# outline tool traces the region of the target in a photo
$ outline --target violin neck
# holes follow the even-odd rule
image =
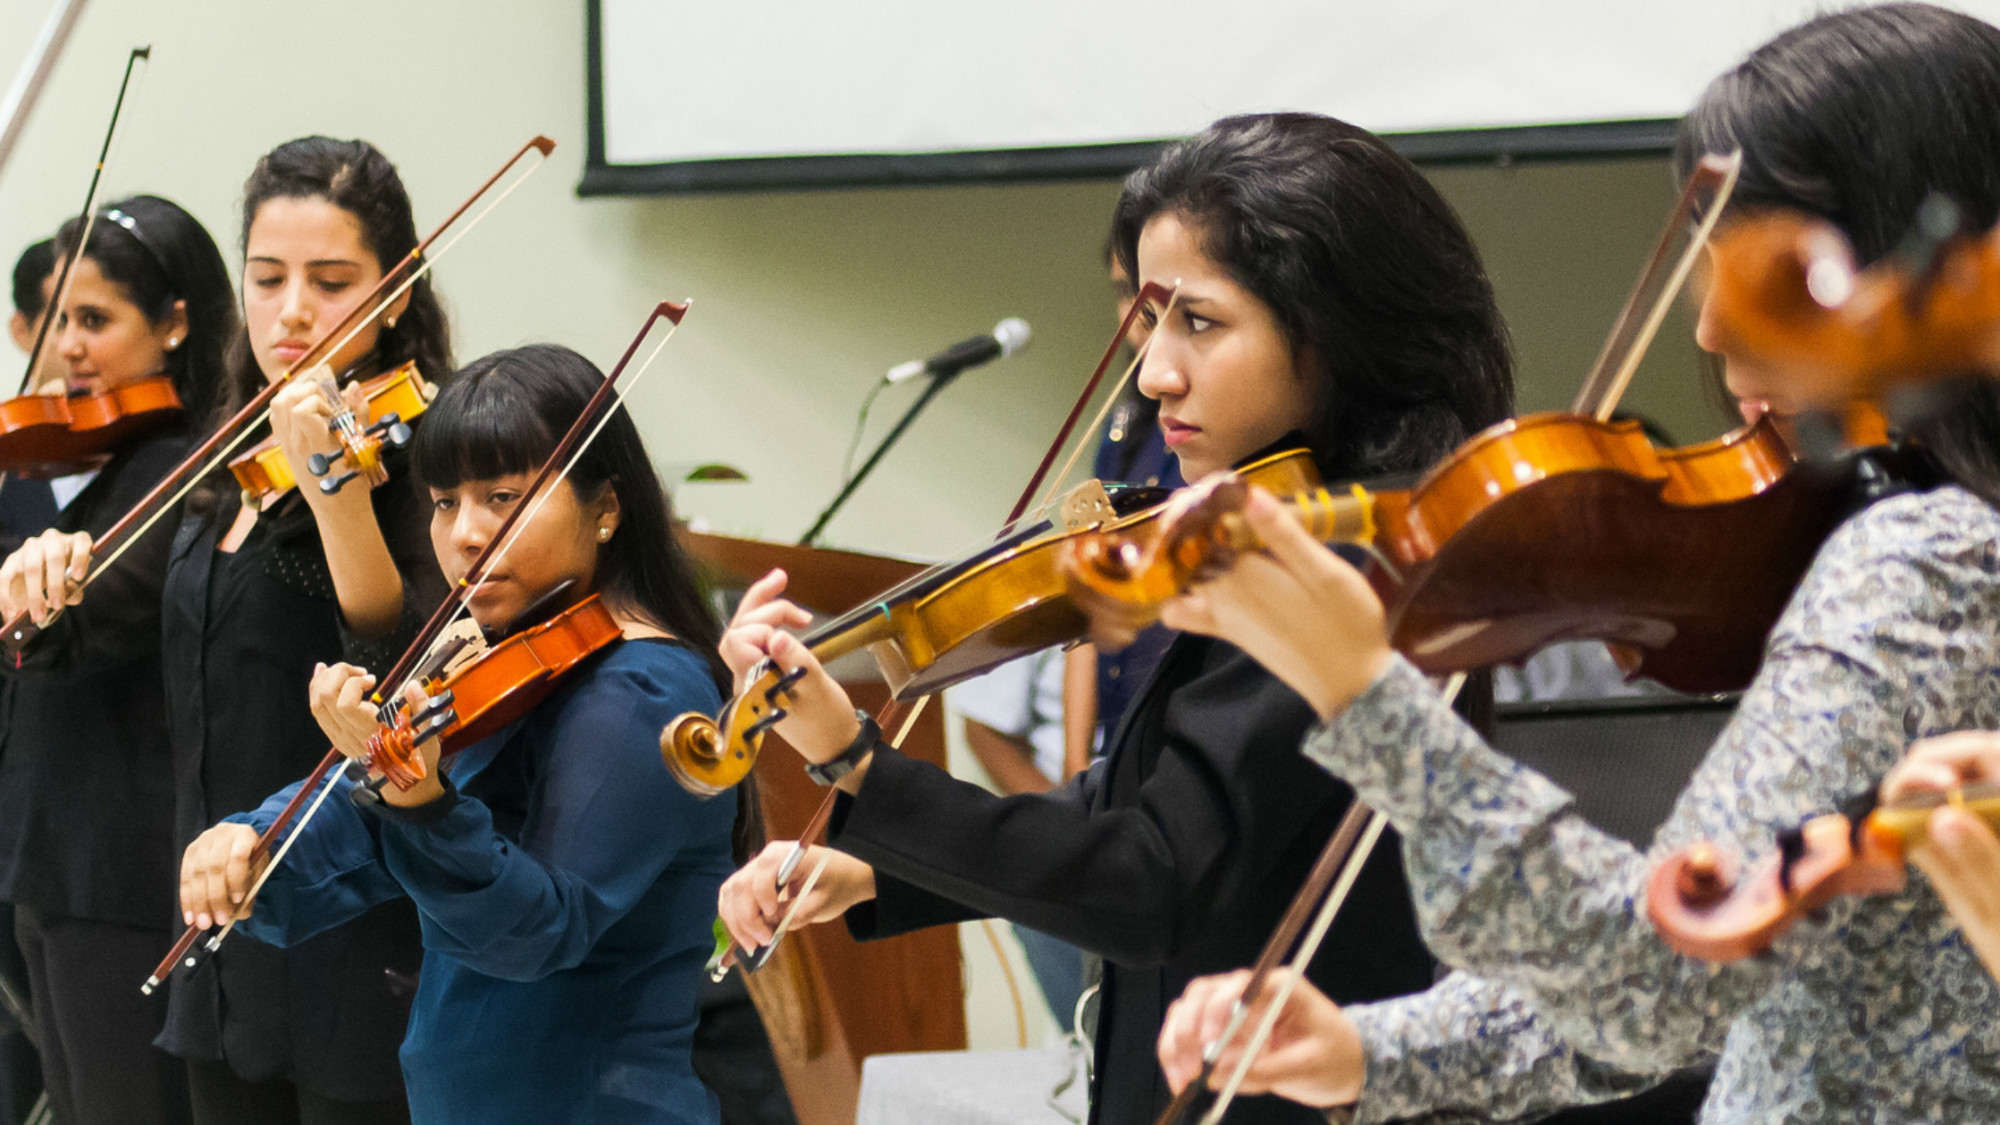
[[[1333,493],[1322,487],[1289,497],[1287,502],[1312,536],[1323,543],[1366,543],[1374,538],[1377,526],[1375,498],[1358,484],[1347,493]]]
[[[2000,785],[1982,783],[1940,793],[1928,793],[1916,798],[1877,808],[1866,820],[1871,832],[1885,834],[1907,849],[1921,843],[1927,836],[1931,814],[1938,808],[1948,804],[1957,805],[1977,816],[1994,829],[2000,832]]]

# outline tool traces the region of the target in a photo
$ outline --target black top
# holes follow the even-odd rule
[[[51,485],[47,480],[22,478],[8,472],[0,483],[0,559],[11,555],[30,537],[39,534],[53,525],[58,512]]]
[[[6,678],[0,689],[0,898],[50,914],[166,930],[177,911],[178,850],[173,847],[170,751],[165,728],[159,636],[161,583],[178,518],[171,511],[90,584],[81,605],[68,608],[22,650],[20,665],[0,659]],[[100,535],[137,503],[182,457],[188,444],[185,432],[174,430],[153,434],[117,453],[55,519],[56,528]]]
[[[1170,1100],[1154,1049],[1166,1008],[1192,978],[1252,964],[1352,798],[1352,790],[1300,756],[1298,746],[1315,718],[1308,704],[1240,651],[1218,640],[1179,636],[1121,728],[1107,757],[1069,785],[1048,794],[1000,798],[925,764],[879,748],[858,797],[841,799],[833,824],[833,843],[876,867],[877,898],[846,915],[856,937],[884,936],[985,914],[1002,916],[1099,953],[1105,958],[1091,1118],[1106,1125],[1146,1125]],[[1360,1002],[1420,991],[1432,984],[1435,966],[1420,940],[1394,834],[1385,833],[1310,968],[1309,977],[1338,1002]],[[1323,1122],[1324,1115],[1280,1098],[1238,1098],[1227,1122]]]
[[[391,480],[373,492],[375,513],[406,586],[403,621],[391,635],[368,643],[345,631],[313,515],[297,492],[262,514],[237,552],[221,553],[216,545],[241,508],[230,495],[210,513],[185,516],[168,568],[163,613],[169,724],[173,743],[176,856],[201,832],[308,774],[330,747],[308,708],[307,689],[316,663],[346,661],[384,673],[442,597],[445,586],[428,542],[427,515],[399,455],[391,455]],[[378,906],[354,920],[284,951],[236,934],[195,972],[178,971],[170,983],[168,1023],[158,1044],[178,1057],[227,1061],[238,1074],[252,1080],[286,1079],[330,1098],[359,1101],[396,1097],[403,1090],[397,1058],[421,951],[416,915],[407,900]]]

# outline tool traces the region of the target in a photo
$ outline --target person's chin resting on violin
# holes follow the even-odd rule
[[[425,777],[406,790],[383,783],[378,802],[332,799],[294,832],[301,841],[251,899],[262,858],[252,849],[297,786],[203,833],[182,859],[181,907],[196,926],[240,915],[247,935],[282,945],[303,940],[376,903],[408,896],[423,921],[424,959],[402,1058],[413,1119],[429,1122],[713,1121],[713,1098],[695,1077],[689,1057],[700,968],[712,941],[707,904],[730,869],[734,797],[699,801],[675,784],[658,755],[657,731],[678,713],[717,708],[723,671],[713,654],[720,633],[672,536],[669,506],[629,415],[619,410],[566,478],[553,481],[468,603],[473,620],[492,633],[533,626],[597,593],[621,635],[579,661],[527,715],[441,762],[437,737],[418,746]],[[566,349],[541,345],[494,354],[467,367],[439,394],[412,449],[412,463],[431,500],[431,538],[441,567],[455,585],[473,570],[562,434],[603,379],[586,359]],[[334,745],[353,760],[370,761],[369,740],[381,731],[366,671],[340,663],[317,671],[310,688],[313,713]],[[467,477],[471,465],[502,467],[496,476]],[[490,701],[459,698],[453,706],[471,711]]]

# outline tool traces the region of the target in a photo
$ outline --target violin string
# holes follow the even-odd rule
[[[1268,1038],[1277,1019],[1324,938],[1386,824],[1386,815],[1371,808],[1368,823],[1344,861],[1336,882],[1315,917],[1312,928],[1298,946],[1287,966],[1288,972],[1265,1015],[1261,1018],[1233,1072],[1199,1125],[1217,1125]],[[1255,1003],[1265,981],[1253,976],[1223,1032],[1206,1048],[1206,1062],[1213,1062],[1240,1027],[1250,1006]],[[1438,691],[1446,706],[1454,704],[1468,676],[1465,672],[1450,674]],[[1204,1078],[1211,1068],[1203,1066]]]
[[[105,558],[92,560],[92,566],[78,585],[85,589],[101,574],[107,570],[169,511],[173,510],[205,478],[228,459],[270,415],[268,405],[219,448],[197,471],[193,473],[150,515],[120,541]],[[391,304],[423,277],[515,190],[547,162],[544,157],[531,164],[496,197],[491,200],[435,252],[425,254],[419,264],[338,342],[324,351],[326,355],[336,355],[367,327]],[[288,381],[298,373],[288,372],[278,381]]]
[[[469,612],[470,600],[483,588],[491,574],[534,519],[560,483],[564,482],[606,425],[625,405],[627,397],[642,379],[680,327],[679,320],[670,320],[659,341],[629,377],[624,380],[556,474],[527,501],[528,508],[509,531],[506,537],[488,558],[480,560],[478,576],[458,598],[452,612],[444,621],[445,628]],[[413,676],[396,687],[395,695],[415,680]]]

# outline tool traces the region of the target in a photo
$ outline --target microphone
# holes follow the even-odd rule
[[[1029,325],[1017,316],[1000,321],[990,333],[964,340],[927,359],[908,361],[889,370],[884,381],[889,384],[897,384],[925,375],[947,380],[966,370],[1016,353],[1030,341],[1031,331]]]

